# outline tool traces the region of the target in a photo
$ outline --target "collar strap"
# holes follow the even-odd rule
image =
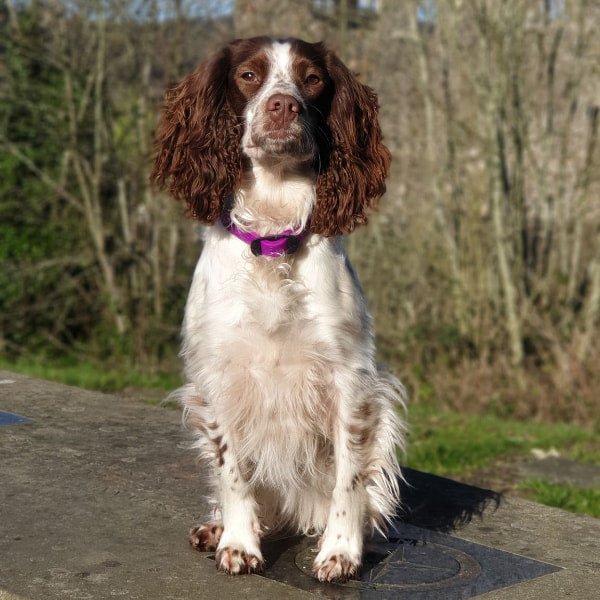
[[[231,220],[229,213],[224,213],[221,218],[222,225],[233,235],[250,246],[252,254],[256,256],[277,257],[287,254],[292,254],[296,252],[307,235],[307,231],[304,230],[299,233],[294,233],[293,230],[286,230],[278,234],[266,236],[260,236],[256,233],[243,231],[235,224]]]

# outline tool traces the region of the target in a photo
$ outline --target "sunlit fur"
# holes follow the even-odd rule
[[[195,445],[209,466],[214,521],[224,527],[217,547],[217,567],[233,574],[261,569],[260,536],[280,531],[323,534],[313,570],[317,579],[340,582],[356,575],[361,563],[363,536],[376,528],[385,530],[399,503],[397,448],[403,446],[403,425],[398,413],[405,395],[399,381],[376,367],[372,325],[359,283],[346,256],[341,237],[326,237],[360,223],[367,207],[381,194],[390,156],[382,145],[373,93],[347,73],[334,87],[328,65],[337,72],[342,68],[339,60],[322,46],[290,40],[278,42],[259,38],[220,55],[238,57],[263,75],[259,86],[247,95],[237,150],[229,150],[243,165],[239,174],[229,174],[231,218],[240,228],[266,235],[311,227],[311,232],[296,254],[275,258],[252,256],[248,246],[225,230],[219,222],[205,229],[203,251],[196,268],[185,312],[182,354],[188,383],[176,393],[185,408],[185,420],[196,436]],[[372,107],[344,109],[372,121],[364,125],[363,146],[350,152],[361,153],[363,168],[379,168],[375,181],[362,173],[362,184],[351,183],[351,192],[363,194],[352,199],[350,208],[333,207],[320,210],[333,216],[321,233],[311,226],[322,201],[338,202],[348,190],[324,193],[323,176],[334,180],[339,188],[354,169],[352,158],[338,174],[321,172],[316,165],[327,154],[329,167],[340,150],[335,143],[344,136],[331,127],[356,127],[336,121],[336,105],[372,100]],[[186,135],[184,122],[177,127],[162,125],[155,177],[176,187],[183,176],[184,195],[210,184],[193,182],[205,168],[201,154],[190,159],[196,175],[184,174],[185,162],[173,167],[172,157],[199,134]],[[266,142],[271,124],[265,106],[270,97],[283,92],[296,98],[302,110],[286,131],[289,143]],[[325,83],[307,99],[297,76],[298,52],[302,61],[312,60]],[[194,197],[191,211],[213,224],[213,209],[201,208],[201,197]],[[188,108],[206,94],[202,89],[185,95]],[[178,111],[168,103],[182,98],[171,95],[167,100],[164,119]],[[240,92],[224,87],[223,94],[232,93],[231,105],[240,104]],[[212,199],[221,189],[211,167]],[[321,136],[325,126],[332,131],[325,150]],[[194,547],[203,548],[198,528],[192,536]],[[238,73],[235,62],[228,64],[228,73]],[[321,107],[318,114],[310,110],[311,103]],[[205,160],[216,160],[213,149]],[[197,122],[188,109],[187,118]]]

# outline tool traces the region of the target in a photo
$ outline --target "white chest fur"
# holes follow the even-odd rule
[[[226,421],[235,433],[236,452],[253,467],[247,476],[256,483],[287,486],[300,483],[316,466],[331,434],[331,424],[337,412],[336,399],[330,394],[341,363],[354,370],[372,368],[371,344],[363,342],[368,335],[367,318],[362,297],[350,271],[340,241],[311,236],[302,251],[289,261],[251,256],[248,247],[219,227],[207,228],[204,249],[196,269],[185,314],[183,351],[187,377],[210,407],[217,422]]]

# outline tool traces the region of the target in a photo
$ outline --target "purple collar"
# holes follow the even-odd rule
[[[296,252],[308,233],[306,229],[296,234],[291,230],[286,230],[276,235],[260,236],[253,232],[247,232],[243,231],[236,225],[231,220],[229,212],[225,212],[220,219],[224,227],[233,235],[250,246],[252,254],[256,256],[277,257],[287,254],[292,254]]]

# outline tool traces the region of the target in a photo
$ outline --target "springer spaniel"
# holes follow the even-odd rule
[[[235,574],[262,570],[261,537],[281,530],[322,535],[312,571],[320,581],[341,582],[358,575],[365,534],[386,528],[399,502],[397,447],[403,445],[403,425],[397,411],[405,396],[400,382],[376,367],[372,325],[359,283],[345,253],[341,236],[367,221],[367,212],[384,193],[390,160],[379,126],[377,97],[372,90],[358,81],[336,56],[321,43],[311,44],[295,39],[256,38],[234,41],[168,91],[159,132],[153,178],[176,198],[186,202],[192,217],[206,224],[202,254],[196,268],[185,312],[182,353],[188,383],[177,392],[185,410],[185,421],[194,430],[201,455],[210,464],[214,507],[209,521],[190,530],[190,543],[199,550],[216,550],[217,569]]]

